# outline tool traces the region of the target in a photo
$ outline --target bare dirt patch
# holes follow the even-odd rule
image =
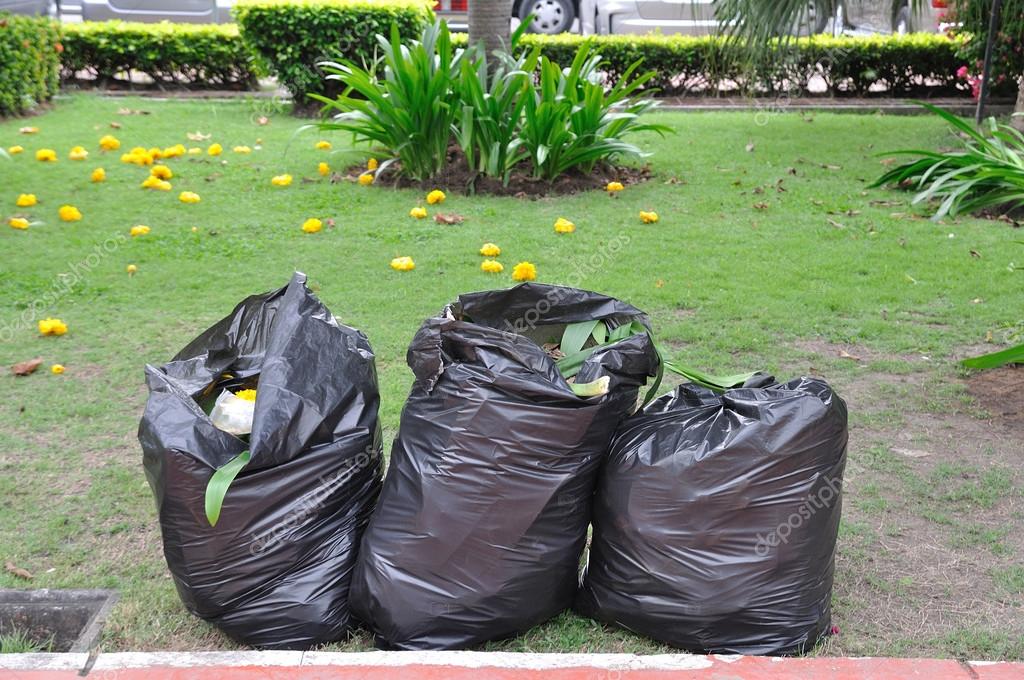
[[[1024,367],[1011,365],[972,374],[966,381],[968,393],[985,409],[991,413],[994,419],[1017,431],[1020,441],[1024,442]]]

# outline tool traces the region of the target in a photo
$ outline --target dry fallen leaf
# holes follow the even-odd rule
[[[855,361],[861,361],[862,359],[860,356],[854,355],[850,353],[845,350],[841,349],[838,353],[839,358],[848,359]]]
[[[662,279],[658,279],[655,284],[656,289],[657,288],[661,288],[664,286],[664,282]]]
[[[30,580],[34,578],[32,574],[26,570],[18,567],[9,560],[5,564],[6,570],[13,575],[21,579]]]
[[[12,372],[17,376],[26,376],[31,374],[37,370],[42,363],[41,357],[29,360],[20,362],[12,366]]]
[[[982,258],[981,254],[977,250],[971,249],[969,252],[971,256],[977,258]]]
[[[212,137],[212,133],[208,134],[205,134],[198,130],[195,132],[188,132],[186,135],[189,140],[194,141],[204,141],[209,139]]]
[[[260,116],[256,119],[256,123],[261,126],[265,126],[266,125],[270,122],[268,117],[264,116]]]
[[[753,152],[755,149],[755,144],[751,141],[746,144],[745,149],[748,152]]]
[[[109,127],[115,129],[121,129],[122,125],[117,122],[113,121],[109,123]]]
[[[436,213],[433,218],[436,223],[449,225],[462,223],[465,219],[463,216],[455,213]]]
[[[879,207],[892,207],[902,205],[902,201],[886,200],[872,200],[868,203],[872,206]]]
[[[879,161],[881,165],[888,167],[895,163],[897,159],[895,158],[884,158]]]
[[[787,169],[787,173],[791,175],[797,175],[797,169],[794,167],[788,167]]]
[[[758,210],[764,210],[768,209],[769,205],[767,203],[763,202],[753,203],[753,208],[754,208]]]
[[[149,111],[127,108],[123,107],[118,109],[116,113],[120,115],[150,115]]]
[[[845,225],[842,224],[830,218],[827,218],[828,223],[834,227],[840,229],[846,229]]]

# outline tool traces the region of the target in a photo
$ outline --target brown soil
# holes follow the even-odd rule
[[[1021,436],[1020,441],[1024,441],[1024,367],[1010,365],[1000,368],[982,371],[974,374],[967,380],[967,392],[986,410],[991,413],[993,419],[1015,429]]]

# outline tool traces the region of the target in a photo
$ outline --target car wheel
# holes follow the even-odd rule
[[[520,7],[519,17],[524,20],[528,15],[533,14],[534,18],[529,27],[529,32],[547,34],[555,34],[569,31],[575,18],[575,8],[571,0],[525,0]]]
[[[909,6],[904,5],[900,8],[895,17],[893,25],[893,32],[899,35],[906,35],[912,31],[910,10]]]

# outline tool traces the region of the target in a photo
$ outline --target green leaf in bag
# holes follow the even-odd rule
[[[664,364],[666,368],[696,384],[720,392],[735,388],[742,387],[745,382],[760,373],[755,372],[723,376],[717,376],[701,372],[693,368],[666,361]]]
[[[560,344],[560,349],[563,354],[567,355],[574,354],[582,350],[584,345],[594,332],[597,326],[601,324],[601,320],[593,320],[574,323],[566,325]]]
[[[241,453],[230,461],[216,470],[208,483],[205,496],[205,513],[211,526],[215,526],[218,522],[224,499],[229,488],[235,478],[251,459],[251,452],[247,450]]]

